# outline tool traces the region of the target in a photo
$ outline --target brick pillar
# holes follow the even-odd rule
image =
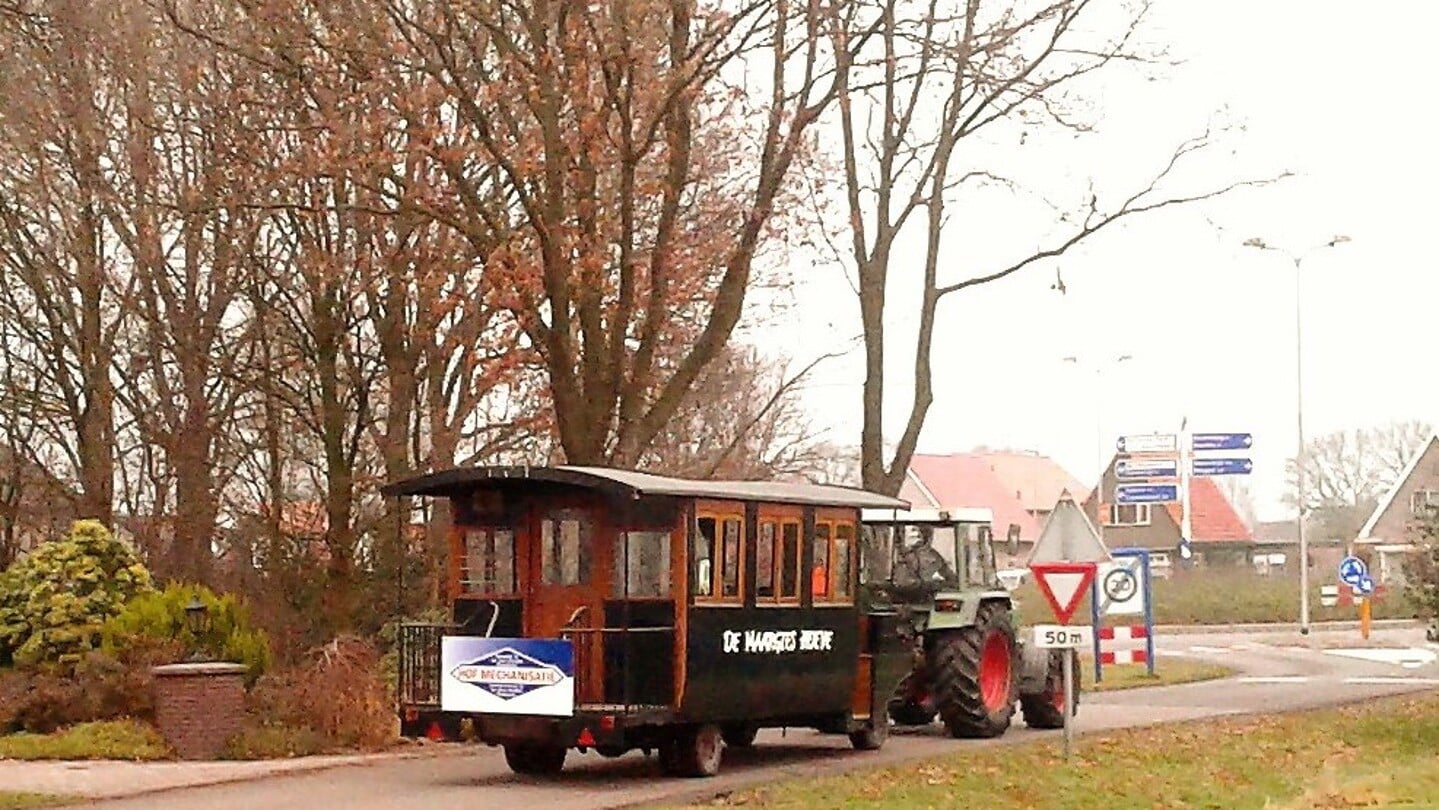
[[[181,759],[194,760],[216,759],[229,739],[241,732],[244,716],[244,665],[216,662],[171,664],[153,668],[156,722],[160,732]]]

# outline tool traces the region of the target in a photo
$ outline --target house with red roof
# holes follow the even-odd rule
[[[909,501],[916,508],[952,509],[982,507],[990,509],[993,516],[991,527],[1001,568],[1022,564],[1062,492],[1066,490],[1077,496],[1085,488],[1076,478],[1052,459],[1034,452],[980,449],[968,453],[914,455],[898,496]],[[1019,554],[1009,556],[1004,549],[1011,536],[1019,543]]]
[[[1128,547],[1145,548],[1153,551],[1152,560],[1157,567],[1175,562],[1170,555],[1177,551],[1181,535],[1182,517],[1181,504],[1119,504],[1112,502],[1116,479],[1112,459],[1100,487],[1101,500],[1091,491],[1084,504],[1085,512],[1101,527],[1106,545],[1112,548]],[[1268,557],[1273,551],[1265,544],[1257,543],[1253,532],[1214,480],[1207,477],[1194,477],[1190,479],[1191,543],[1197,565],[1252,565],[1258,553]]]

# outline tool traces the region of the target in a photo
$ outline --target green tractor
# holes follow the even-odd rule
[[[1062,728],[1065,721],[1062,669],[1064,651],[1038,649],[1020,636],[1019,606],[1001,581],[996,565],[989,509],[895,511],[866,509],[863,514],[862,596],[874,611],[895,611],[900,634],[913,652],[914,666],[895,689],[888,711],[896,725],[925,726],[939,718],[953,737],[982,738],[1001,736],[1009,729],[1017,705],[1028,727],[1045,729]],[[1078,660],[1075,664],[1075,712],[1078,707]]]

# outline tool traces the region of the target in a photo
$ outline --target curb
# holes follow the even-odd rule
[[[223,785],[312,774],[321,772],[383,763],[452,756],[473,752],[470,746],[458,744],[439,748],[366,754],[336,755],[323,755],[327,761],[304,763],[309,757],[248,761],[272,763],[269,767],[263,767],[241,773],[221,774],[191,782],[126,789],[103,789],[90,793],[49,793],[57,802],[48,807],[69,807],[98,802],[113,801]],[[112,761],[102,760],[49,760],[52,764],[72,766],[78,763],[97,765]],[[208,761],[190,764],[216,764],[245,761]],[[0,764],[20,761],[0,759]],[[164,762],[183,764],[184,761],[169,760]],[[284,766],[279,763],[302,763]],[[126,762],[125,764],[155,764]]]

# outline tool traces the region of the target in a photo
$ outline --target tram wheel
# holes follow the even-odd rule
[[[726,747],[743,748],[753,747],[758,731],[757,726],[746,724],[737,724],[722,726],[722,737]]]
[[[716,725],[700,725],[677,730],[661,749],[661,763],[668,774],[694,778],[713,777],[719,772],[724,742],[722,730]]]
[[[524,775],[554,775],[562,770],[568,752],[567,748],[552,745],[530,744],[505,744],[504,749],[506,763],[514,773]]]

